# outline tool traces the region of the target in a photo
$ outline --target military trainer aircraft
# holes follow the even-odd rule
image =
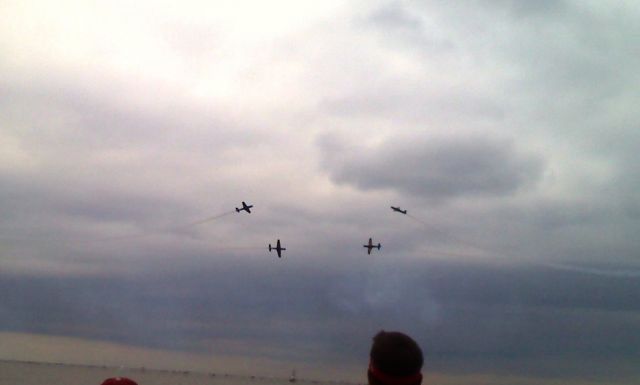
[[[391,208],[393,211],[401,213],[406,215],[407,214],[407,210],[403,210],[398,207],[391,206]]]
[[[369,240],[368,245],[364,245],[362,246],[368,249],[368,254],[370,255],[373,248],[377,248],[379,251],[381,247],[381,244],[379,243],[378,242],[377,246],[372,244],[372,238],[369,238]]]
[[[276,250],[279,259],[280,257],[281,259],[281,252],[286,250],[286,248],[281,247],[281,243],[279,239],[277,241],[276,247],[272,247],[272,246],[273,245],[269,244],[268,248],[271,253],[272,250]]]
[[[251,213],[250,209],[254,206],[252,205],[247,205],[243,200],[242,205],[244,207],[240,208],[235,207],[236,212],[239,213],[239,212],[244,210],[245,211],[248,213]]]

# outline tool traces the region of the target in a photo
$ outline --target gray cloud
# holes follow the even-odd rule
[[[513,194],[519,190],[534,185],[541,175],[542,169],[542,161],[534,156],[519,154],[512,142],[481,137],[471,138],[394,141],[385,143],[371,150],[357,149],[341,144],[336,138],[326,137],[320,140],[319,144],[324,156],[324,165],[332,179],[338,183],[350,184],[364,190],[379,189],[390,189],[428,199],[442,200],[464,196],[501,196]]]
[[[640,291],[639,280],[586,277],[562,271],[462,264],[453,262],[409,263],[373,262],[363,267],[334,272],[261,262],[258,267],[239,262],[235,267],[200,260],[192,266],[171,264],[170,270],[157,266],[146,272],[127,276],[54,278],[46,276],[31,276],[29,280],[3,273],[0,284],[5,294],[1,308],[2,330],[47,333],[130,343],[145,346],[193,351],[231,349],[228,353],[252,355],[253,346],[276,352],[281,358],[311,362],[321,354],[327,362],[344,360],[358,362],[365,356],[370,336],[381,328],[405,330],[415,336],[425,348],[431,370],[444,370],[455,362],[459,370],[473,372],[485,365],[496,373],[506,372],[499,365],[516,357],[525,360],[539,360],[551,353],[558,358],[557,364],[535,369],[515,366],[522,375],[528,370],[538,375],[548,374],[569,361],[582,356],[606,358],[639,357],[638,303],[632,294]],[[204,341],[235,341],[232,346],[209,344]],[[564,375],[577,377],[584,366]]]
[[[391,3],[376,11],[370,16],[370,22],[379,24],[391,29],[396,28],[410,30],[417,30],[421,28],[422,24],[421,19],[408,12],[398,3]]]
[[[74,8],[88,19],[68,19],[66,6],[33,13],[28,5],[0,14],[0,44],[7,53],[0,72],[0,329],[84,337],[166,349],[258,355],[293,361],[365,363],[371,336],[381,328],[405,330],[419,339],[427,354],[428,370],[452,373],[490,373],[610,381],[637,376],[640,340],[638,322],[640,208],[636,199],[640,184],[637,149],[638,23],[637,8],[627,3],[514,1],[356,3],[310,16],[301,4],[299,18],[265,7],[256,19],[234,10],[177,8],[152,20],[130,7],[123,11],[132,23],[104,23],[122,10]],[[190,229],[179,226],[232,209],[243,199],[257,205],[253,214],[232,215]],[[264,248],[279,237],[289,250],[281,261]],[[382,251],[367,257],[361,246],[369,236],[383,243]],[[412,218],[389,212],[390,203],[409,209]],[[52,33],[34,34],[33,24]]]
[[[564,0],[544,0],[535,2],[531,2],[524,0],[501,0],[497,1],[489,1],[479,2],[485,7],[497,9],[505,9],[511,12],[516,16],[526,17],[539,16],[552,17],[563,13],[568,6]]]

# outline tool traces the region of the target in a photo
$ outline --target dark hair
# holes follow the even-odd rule
[[[376,367],[379,371],[391,376],[401,377],[413,375],[419,373],[423,364],[423,355],[422,351],[418,345],[411,337],[399,332],[386,332],[382,330],[374,336],[370,354],[371,364]]]

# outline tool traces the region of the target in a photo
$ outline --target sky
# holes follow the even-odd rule
[[[317,378],[363,380],[372,335],[381,329],[403,331],[417,339],[425,353],[425,370],[443,383],[462,375],[465,384],[524,378],[539,383],[635,383],[640,377],[640,205],[639,130],[640,6],[633,1],[370,1],[183,1],[179,2],[1,1],[0,22],[0,346],[0,358],[45,359],[48,353],[60,361],[133,360],[144,353],[196,357],[202,362],[229,359],[228,370],[250,374],[304,367]],[[95,356],[105,343],[135,353]],[[287,249],[280,260],[266,248],[278,238]],[[362,245],[371,237],[383,247],[368,255]],[[243,200],[255,206],[251,214],[234,212]],[[391,204],[408,210],[407,216],[390,211]],[[61,340],[77,348],[55,351]]]

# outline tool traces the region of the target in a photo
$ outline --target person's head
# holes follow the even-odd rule
[[[122,377],[115,377],[113,378],[109,378],[105,380],[102,384],[103,385],[138,385],[136,382],[128,378]]]
[[[423,355],[422,351],[418,345],[411,337],[399,332],[389,332],[381,331],[374,336],[370,354],[370,360],[368,372],[369,385],[420,385],[422,381],[421,369],[423,364]]]

